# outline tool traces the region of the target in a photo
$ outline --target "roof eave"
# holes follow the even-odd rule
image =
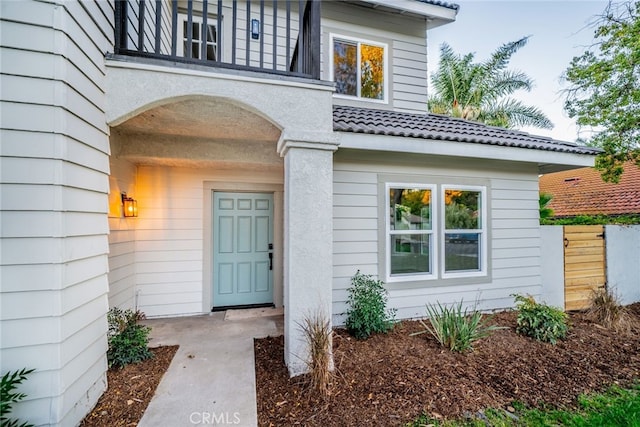
[[[361,0],[367,3],[371,4],[375,7],[378,6],[397,11],[401,13],[408,13],[425,17],[430,21],[438,23],[436,26],[455,21],[458,11],[457,9],[436,4],[412,0],[395,0],[391,1],[387,0]]]
[[[593,167],[595,160],[595,155],[560,151],[486,144],[417,138],[410,138],[402,136],[377,135],[347,132],[336,132],[339,138],[339,148],[374,151],[391,152],[472,158],[517,162],[534,163],[538,165],[539,173],[546,173],[584,167]]]

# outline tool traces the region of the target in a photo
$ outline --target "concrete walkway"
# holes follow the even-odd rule
[[[280,311],[263,309],[223,312],[200,316],[149,320],[144,322],[152,327],[150,346],[176,345],[180,346],[172,362],[160,383],[139,425],[143,427],[172,426],[217,425],[257,426],[257,418],[255,385],[254,338],[281,335],[283,330],[283,319]]]

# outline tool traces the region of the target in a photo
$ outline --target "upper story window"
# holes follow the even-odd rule
[[[192,16],[191,29],[191,47],[188,42],[189,26],[188,18],[186,14],[178,14],[181,22],[179,35],[180,40],[177,46],[177,52],[178,56],[189,57],[194,59],[219,60],[218,55],[218,48],[217,44],[218,38],[218,32],[215,24],[217,21],[215,17],[211,16],[207,19],[207,25],[205,30],[202,18],[198,16]],[[206,43],[206,59],[202,53],[203,43]]]
[[[343,96],[354,97],[370,100],[386,101],[387,97],[387,59],[387,48],[385,44],[361,40],[340,36],[331,36],[332,54],[332,77],[336,84],[336,93]]]
[[[470,186],[435,184],[410,184],[386,183],[386,282],[395,282],[487,276],[487,245],[486,188],[482,186]]]

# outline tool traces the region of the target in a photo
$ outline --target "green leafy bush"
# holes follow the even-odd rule
[[[629,225],[640,224],[640,215],[635,214],[623,215],[579,215],[571,217],[567,217],[541,218],[539,222],[543,225],[606,225],[610,224],[621,225]]]
[[[33,425],[26,422],[21,422],[15,419],[10,419],[8,416],[12,409],[12,405],[20,401],[26,397],[25,393],[16,392],[17,387],[25,381],[28,375],[34,371],[34,369],[28,369],[24,368],[18,371],[8,372],[3,375],[0,382],[0,425],[3,427],[30,427]]]
[[[145,318],[144,314],[140,311],[124,310],[117,308],[112,308],[108,314],[108,322],[109,326],[108,339],[108,350],[107,355],[109,366],[121,367],[132,363],[136,363],[153,357],[153,353],[148,349],[148,335],[152,329],[147,326],[141,325],[137,322]]]
[[[355,275],[351,278],[351,286],[348,291],[349,295],[347,301],[350,307],[347,312],[346,326],[349,333],[358,339],[365,339],[374,333],[384,333],[392,328],[395,315],[395,309],[391,310],[386,310],[387,298],[387,292],[382,281],[374,279],[371,275],[364,275],[357,271]]]
[[[443,346],[455,352],[464,352],[468,350],[473,350],[473,344],[478,340],[490,335],[493,331],[505,328],[494,325],[488,325],[488,320],[483,318],[483,314],[474,309],[469,314],[467,309],[462,309],[463,301],[450,307],[444,306],[438,302],[437,305],[426,305],[426,310],[429,322],[428,324],[422,320],[419,321],[425,329],[410,335],[416,335],[428,332]]]
[[[560,309],[536,302],[532,296],[514,295],[518,308],[517,325],[516,332],[540,341],[556,344],[557,340],[565,338],[568,330],[567,320],[569,316]]]

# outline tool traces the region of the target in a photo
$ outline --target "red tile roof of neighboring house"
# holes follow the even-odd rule
[[[554,196],[548,207],[554,210],[554,215],[559,217],[566,216],[603,214],[608,215],[633,214],[640,214],[640,169],[631,162],[625,164],[623,176],[618,184],[604,182],[600,176],[600,172],[592,168],[583,168],[543,175],[540,179],[540,191]]]

